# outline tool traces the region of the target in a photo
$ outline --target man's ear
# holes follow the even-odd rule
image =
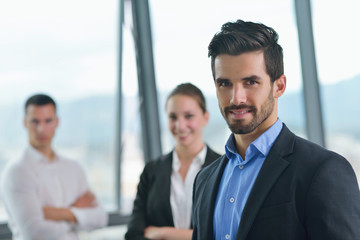
[[[281,75],[279,78],[274,81],[273,86],[273,94],[274,98],[278,98],[283,95],[284,91],[285,93],[286,85],[286,77],[285,75]]]
[[[55,122],[56,120],[56,127],[58,127],[59,123],[59,118],[56,114]]]

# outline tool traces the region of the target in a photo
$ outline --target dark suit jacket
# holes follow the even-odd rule
[[[174,226],[172,212],[170,202],[171,177],[172,169],[172,152],[167,154],[154,161],[147,163],[140,177],[140,182],[139,182],[137,195],[134,202],[133,212],[128,226],[128,230],[125,236],[125,240],[144,239],[144,230],[148,225],[161,226]],[[221,156],[208,147],[203,167],[208,165]]]
[[[282,130],[269,153],[257,177],[243,211],[236,239],[241,240],[303,240],[307,239],[324,240],[360,240],[360,194],[356,177],[352,168],[345,158],[337,154],[296,136],[284,125]],[[193,239],[209,240],[214,239],[213,230],[213,213],[219,185],[225,166],[228,161],[226,154],[212,164],[200,171],[194,183],[193,206]]]

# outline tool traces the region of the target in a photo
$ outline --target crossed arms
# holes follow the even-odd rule
[[[105,210],[98,204],[94,195],[90,190],[83,171],[75,166],[68,173],[67,177],[72,179],[65,179],[63,183],[65,193],[58,194],[58,186],[54,186],[54,190],[50,189],[51,193],[47,192],[47,188],[39,188],[39,181],[34,180],[35,175],[25,166],[17,166],[9,171],[3,179],[1,189],[3,198],[9,217],[9,225],[13,233],[19,234],[26,239],[48,240],[55,239],[70,235],[76,235],[77,230],[84,230],[89,231],[98,228],[106,226],[108,220],[108,216]]]
[[[48,220],[59,221],[66,221],[72,223],[77,223],[77,219],[75,215],[73,213],[70,208],[60,208],[49,206],[44,206],[43,209],[44,218]],[[95,196],[92,192],[88,191],[87,191],[76,200],[74,204],[72,204],[72,207],[79,208],[89,208],[96,207],[97,205]]]

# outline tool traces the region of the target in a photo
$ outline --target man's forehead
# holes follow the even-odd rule
[[[223,54],[217,56],[214,63],[215,77],[220,77],[217,75],[225,73],[230,73],[242,71],[249,71],[249,73],[254,71],[259,72],[266,72],[266,68],[264,58],[263,51],[257,51],[255,52],[248,52],[237,55],[233,55]]]
[[[26,110],[26,114],[27,116],[31,115],[33,117],[44,117],[48,118],[55,117],[56,115],[56,111],[54,105],[50,104],[42,105],[36,105],[32,104],[28,106]]]
[[[50,111],[50,109],[54,111],[55,111],[55,106],[53,104],[49,103],[50,104],[38,105],[34,104],[30,104],[27,108],[27,111],[31,110],[32,111],[46,111],[44,110]]]

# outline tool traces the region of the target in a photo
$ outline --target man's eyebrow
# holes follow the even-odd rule
[[[252,80],[253,81],[261,79],[258,75],[252,75],[242,78],[241,79],[241,80],[246,81]],[[218,77],[220,78],[215,79],[215,83],[219,83],[225,81],[229,81],[229,79],[228,78],[224,78]]]
[[[216,80],[215,78],[215,83],[224,82],[222,81],[227,81],[230,79],[224,78],[217,78]]]
[[[260,79],[260,77],[256,75],[252,75],[247,77],[242,78],[242,80],[247,80],[245,81],[253,80],[251,81],[258,80]]]

